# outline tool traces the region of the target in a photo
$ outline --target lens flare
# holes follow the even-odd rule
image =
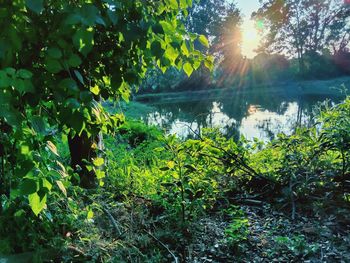
[[[261,35],[260,37],[259,30],[264,26],[261,22],[256,24],[254,21],[249,20],[249,21],[244,22],[242,26],[242,41],[241,48],[242,54],[248,58],[253,58],[256,54],[255,50],[257,49],[261,40]]]

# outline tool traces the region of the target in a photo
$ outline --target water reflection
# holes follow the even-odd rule
[[[182,138],[193,137],[204,127],[217,127],[228,136],[238,138],[241,134],[250,140],[256,137],[262,140],[269,140],[281,132],[288,134],[292,132],[297,124],[312,124],[313,113],[313,109],[315,105],[328,99],[335,103],[340,102],[341,97],[337,96],[302,95],[274,94],[266,94],[256,93],[247,93],[239,95],[223,96],[220,98],[201,97],[198,101],[192,98],[187,101],[157,101],[156,103],[148,102],[154,107],[154,111],[142,117],[148,124],[155,124],[165,129],[168,133],[175,134]]]

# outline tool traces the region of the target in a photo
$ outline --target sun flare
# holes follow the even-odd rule
[[[242,42],[241,46],[242,54],[248,58],[253,58],[256,54],[255,50],[257,49],[261,40],[261,37],[258,31],[254,22],[254,21],[249,20],[249,21],[244,22],[242,26]]]

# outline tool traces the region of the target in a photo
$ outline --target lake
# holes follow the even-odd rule
[[[320,85],[312,86],[302,85],[279,88],[271,87],[243,90],[221,90],[177,93],[139,96],[137,100],[142,102],[146,110],[133,110],[133,117],[140,118],[147,123],[156,125],[166,130],[170,134],[177,134],[180,138],[194,137],[203,127],[217,127],[228,136],[233,136],[237,138],[242,135],[249,140],[256,138],[267,141],[271,139],[281,132],[288,134],[292,133],[297,125],[311,125],[313,122],[314,110],[316,106],[323,102],[328,101],[333,104],[341,102],[345,95],[336,89]]]

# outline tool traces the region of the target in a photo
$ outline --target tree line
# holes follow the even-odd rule
[[[261,44],[256,50],[257,56],[252,59],[245,58],[241,53],[242,35],[241,28],[243,19],[239,9],[235,4],[209,0],[202,0],[190,10],[185,22],[186,27],[194,32],[206,35],[211,43],[210,53],[215,57],[215,69],[212,75],[207,71],[200,68],[190,79],[173,68],[164,77],[154,71],[149,73],[141,91],[148,92],[157,92],[161,91],[205,89],[209,87],[229,87],[237,85],[255,85],[263,82],[267,84],[278,81],[300,80],[307,79],[325,79],[349,75],[350,59],[350,6],[341,0],[292,0],[288,1],[274,0],[261,1],[259,9],[251,15],[262,38]]]

